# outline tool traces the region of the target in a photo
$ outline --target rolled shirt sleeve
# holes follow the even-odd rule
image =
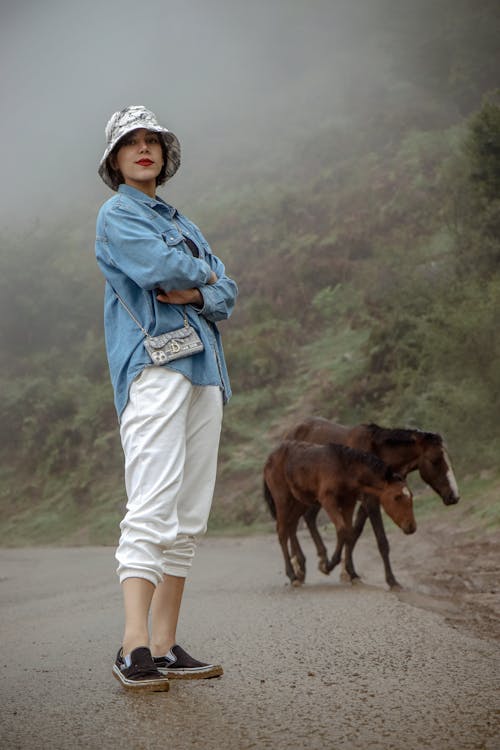
[[[218,280],[215,284],[198,287],[203,298],[203,307],[197,310],[199,314],[204,316],[208,320],[215,322],[229,318],[233,310],[238,292],[237,285],[232,279],[225,275],[223,264],[218,260],[219,269],[214,269],[218,276]]]

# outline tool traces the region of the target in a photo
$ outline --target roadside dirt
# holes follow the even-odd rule
[[[439,523],[422,522],[415,538],[416,545],[408,545],[402,565],[407,579],[411,584],[412,592],[401,591],[398,596],[403,600],[424,608],[432,609],[439,605],[448,622],[478,635],[500,640],[500,532],[488,533],[457,528],[453,523],[443,521]]]

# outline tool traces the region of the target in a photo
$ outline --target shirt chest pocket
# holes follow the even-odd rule
[[[191,237],[182,235],[178,230],[174,229],[163,232],[162,235],[163,239],[167,245],[173,249],[179,250],[192,255],[195,257],[204,258],[204,253],[201,245],[198,245]]]
[[[180,232],[174,229],[162,232],[162,237],[165,243],[170,247],[175,248],[180,250],[185,248],[182,247],[184,239]]]

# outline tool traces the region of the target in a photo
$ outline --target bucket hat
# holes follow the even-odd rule
[[[98,173],[106,184],[115,191],[119,188],[109,169],[108,158],[114,148],[123,136],[136,129],[143,128],[160,134],[167,150],[167,155],[165,169],[165,181],[169,180],[176,172],[180,165],[180,143],[175,134],[159,124],[154,113],[141,105],[131,105],[113,114],[106,126],[105,131],[107,146],[99,164]]]

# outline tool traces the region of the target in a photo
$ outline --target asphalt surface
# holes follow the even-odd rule
[[[178,641],[197,658],[222,661],[226,673],[221,679],[171,683],[170,692],[136,696],[125,692],[110,674],[122,627],[121,595],[115,575],[114,551],[110,548],[0,549],[1,661],[1,750],[29,750],[161,748],[217,750],[316,750],[496,750],[500,747],[498,710],[499,642],[449,624],[437,601],[427,598],[425,610],[411,602],[411,590],[404,598],[387,591],[372,538],[360,541],[355,559],[366,583],[354,586],[340,582],[336,570],[328,579],[315,570],[315,557],[307,539],[303,536],[309,566],[306,584],[297,590],[286,584],[280,550],[274,535],[244,538],[205,538],[200,548],[186,589]],[[396,573],[400,575],[402,561],[393,560]]]

